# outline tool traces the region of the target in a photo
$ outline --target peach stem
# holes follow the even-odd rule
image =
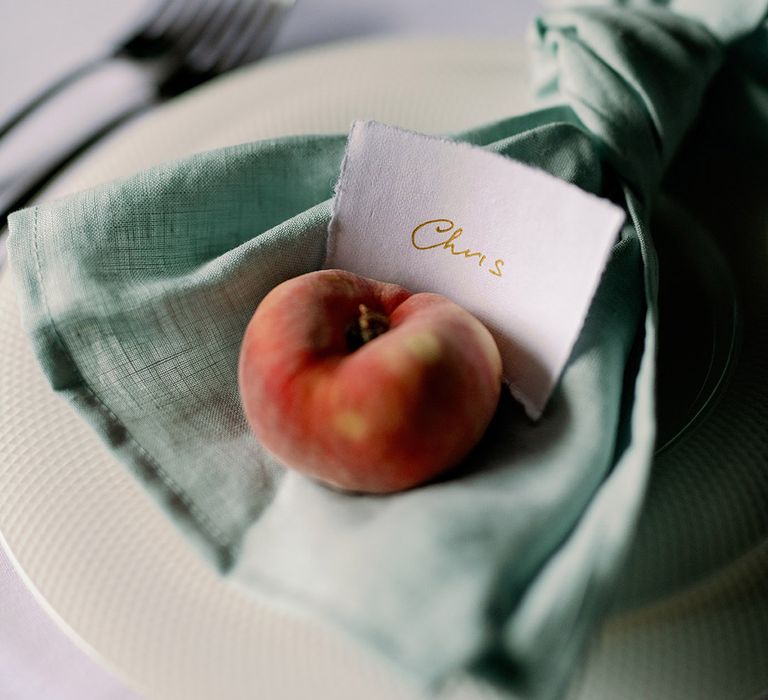
[[[351,325],[347,333],[347,343],[350,350],[355,350],[389,330],[389,320],[386,315],[370,309],[365,304],[360,304],[358,308],[359,314],[357,318]]]

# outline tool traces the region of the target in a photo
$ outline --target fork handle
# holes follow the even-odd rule
[[[116,57],[104,61],[102,65],[86,73],[50,99],[7,133],[0,142],[0,230],[4,227],[9,213],[27,203],[32,196],[66,164],[108,130],[157,100],[157,94],[151,69],[146,65],[139,67],[128,59]]]

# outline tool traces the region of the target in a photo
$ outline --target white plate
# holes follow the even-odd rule
[[[267,700],[394,700],[417,697],[396,674],[331,631],[252,602],[209,570],[139,487],[63,400],[52,393],[36,364],[20,325],[9,275],[0,273],[0,326],[4,343],[0,377],[0,532],[15,563],[45,605],[77,641],[148,697],[169,700],[263,698]],[[197,90],[123,128],[99,149],[79,161],[46,194],[50,197],[74,191],[195,151],[277,135],[313,132],[344,133],[354,118],[372,118],[426,132],[452,132],[529,110],[524,48],[512,43],[429,39],[364,42],[269,60]],[[765,579],[766,549],[758,547],[708,577],[636,611],[609,620],[570,698],[593,700],[700,697],[733,699],[733,689],[756,688],[766,679],[765,667],[753,664],[756,643],[765,642],[768,600],[754,593]],[[492,698],[496,694],[467,680],[446,691],[444,698]],[[654,494],[657,509],[670,507],[662,488]]]

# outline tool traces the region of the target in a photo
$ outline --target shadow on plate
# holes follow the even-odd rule
[[[714,406],[727,383],[738,353],[741,324],[737,291],[730,269],[718,247],[706,231],[669,198],[661,199],[651,223],[659,261],[659,345],[657,365],[657,408],[658,428],[656,454],[660,453],[672,446],[705,417]]]

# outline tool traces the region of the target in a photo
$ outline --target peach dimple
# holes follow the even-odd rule
[[[458,463],[480,438],[494,413],[501,387],[501,359],[489,331],[472,315],[446,298],[433,294],[413,294],[396,285],[371,280],[338,270],[323,270],[291,279],[271,291],[259,306],[246,330],[240,354],[239,386],[246,417],[260,443],[287,466],[339,488],[375,493],[383,493],[415,487]]]

